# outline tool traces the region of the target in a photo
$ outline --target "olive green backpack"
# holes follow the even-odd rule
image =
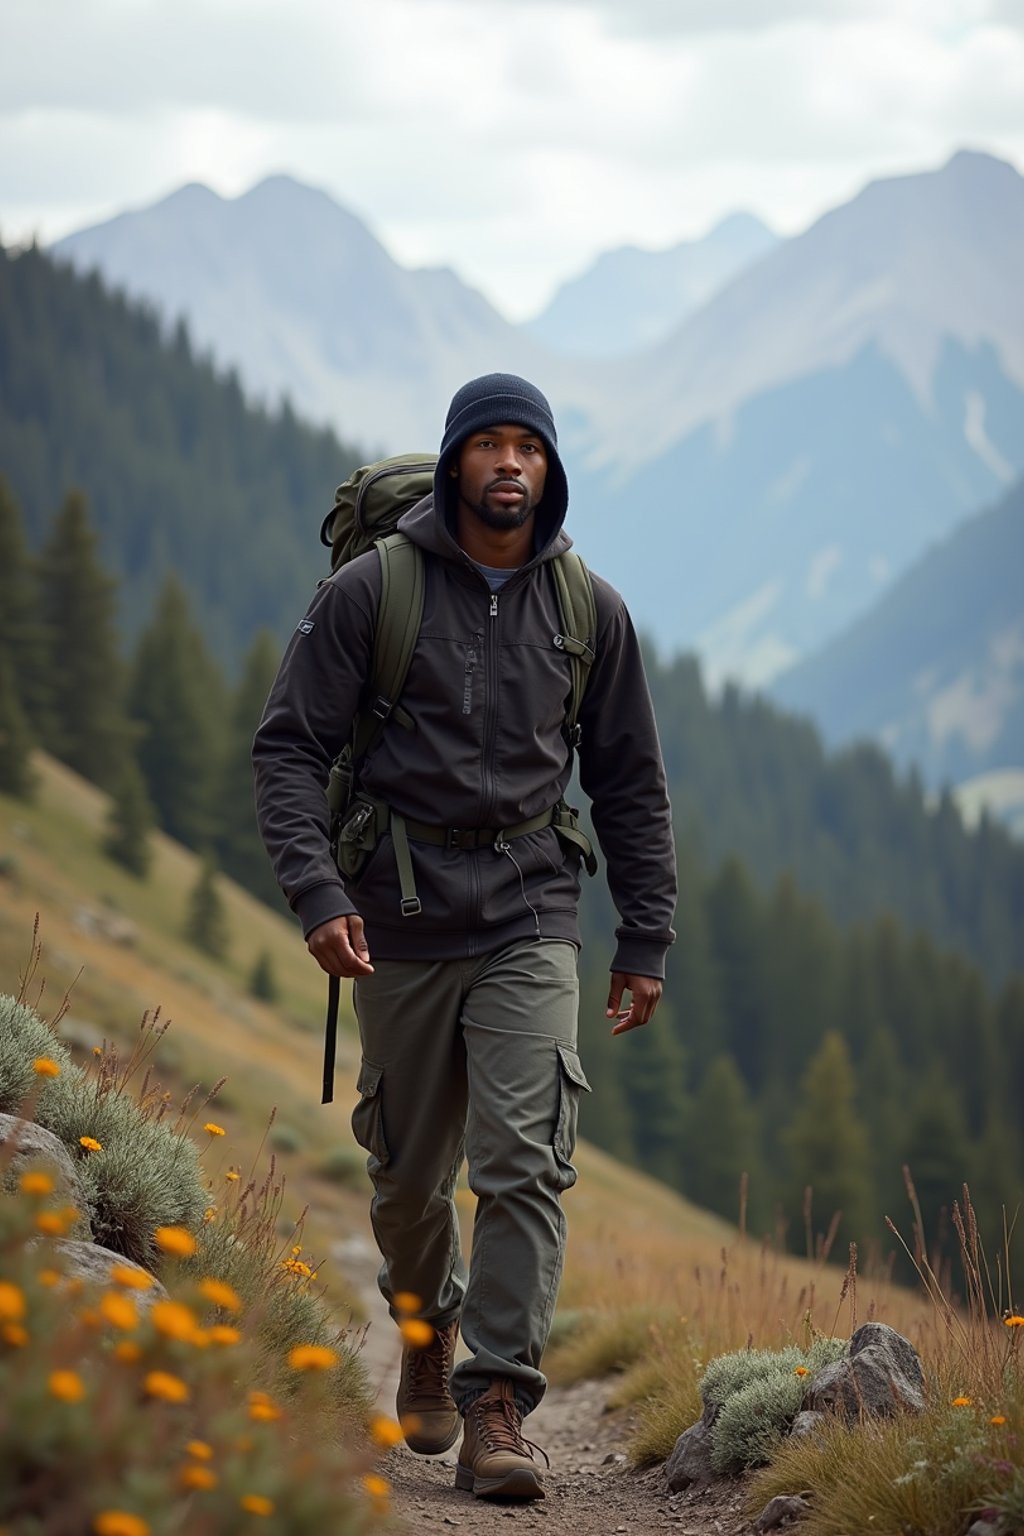
[[[373,662],[363,707],[353,723],[352,736],[331,768],[328,790],[332,851],[343,873],[352,877],[381,832],[367,800],[358,797],[359,768],[389,720],[408,730],[415,724],[399,703],[422,621],[424,586],[424,553],[396,529],[400,516],[432,491],[437,455],[405,453],[360,468],[336,490],[334,504],[321,524],[320,542],[331,548],[331,572],[374,547],[381,564],[381,592],[376,619]],[[552,560],[562,630],[553,640],[570,657],[571,687],[566,706],[565,733],[572,752],[580,742],[579,715],[591,664],[595,657],[597,618],[591,577],[582,559],[571,549]],[[589,873],[594,874],[597,864],[588,841],[578,829],[575,810],[556,806],[552,819],[560,836],[575,845]],[[334,1051],[339,994],[338,978],[330,978],[324,1072],[324,1104],[333,1098]],[[420,904],[403,877],[402,915],[417,916]]]

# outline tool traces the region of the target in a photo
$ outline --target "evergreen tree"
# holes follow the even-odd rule
[[[705,904],[704,884],[700,868],[694,857],[681,853],[679,859],[679,895],[675,920],[677,938],[667,954],[665,993],[670,1002],[681,1043],[685,1042],[691,1071],[695,1080],[702,1078],[711,1060],[723,1049],[724,1023],[716,970]]]
[[[256,999],[270,1003],[277,1001],[279,992],[273,960],[268,950],[262,949],[257,956],[248,978],[248,990],[250,995]]]
[[[187,939],[206,954],[218,959],[226,958],[229,947],[229,932],[225,905],[217,883],[216,861],[208,854],[202,858],[198,877],[190,895],[184,932]]]
[[[733,1056],[749,1088],[756,1094],[762,1088],[776,1044],[766,1033],[764,925],[762,912],[747,872],[736,858],[728,859],[708,889],[707,908],[720,996],[723,1005],[729,1054]]]
[[[149,836],[154,820],[153,809],[146,790],[145,780],[134,755],[125,752],[112,794],[102,849],[111,859],[142,880],[148,873],[153,853]]]
[[[11,670],[11,680],[23,713],[30,723],[34,735],[38,735],[45,722],[47,696],[45,638],[39,615],[39,594],[35,568],[25,541],[20,510],[5,480],[0,476],[0,658],[6,658]]]
[[[35,788],[35,779],[30,760],[32,744],[31,732],[14,683],[13,669],[9,657],[0,652],[0,793],[24,799],[30,798]]]
[[[52,712],[45,743],[55,756],[101,787],[110,787],[123,753],[132,738],[123,709],[123,671],[118,649],[115,615],[116,583],[99,562],[97,537],[91,525],[85,499],[79,492],[70,492],[55,519],[40,561],[42,606],[47,632],[47,650]]]
[[[869,1223],[870,1195],[870,1164],[867,1131],[856,1110],[856,1078],[845,1042],[836,1031],[828,1032],[801,1083],[794,1112],[782,1135],[791,1165],[789,1209],[794,1212],[802,1207],[804,1189],[812,1189],[817,1239],[823,1236],[836,1213],[842,1212],[837,1252],[845,1256],[847,1242],[868,1243],[875,1233]]]
[[[140,638],[134,660],[129,697],[130,715],[143,727],[138,757],[150,797],[163,829],[188,846],[198,849],[212,844],[216,829],[214,798],[220,775],[220,752],[223,739],[224,693],[222,680],[191,617],[187,598],[178,580],[172,575],[165,583],[154,618]]]
[[[227,734],[216,801],[215,833],[217,850],[223,870],[250,891],[272,904],[279,904],[282,899],[256,824],[251,757],[252,741],[278,667],[279,647],[267,630],[259,631],[246,657],[242,677],[234,693],[227,725]]]
[[[908,1166],[916,1191],[923,1220],[926,1251],[938,1269],[942,1255],[948,1255],[955,1249],[948,1218],[953,1202],[960,1197],[963,1184],[971,1175],[971,1155],[962,1108],[940,1062],[936,1061],[929,1068],[921,1081],[906,1132],[902,1161]]]
[[[683,1189],[694,1202],[735,1221],[739,1206],[741,1176],[748,1175],[755,1208],[747,1214],[755,1229],[766,1206],[767,1191],[759,1187],[758,1170],[755,1165],[756,1145],[755,1117],[745,1085],[732,1056],[720,1055],[710,1063],[695,1098],[687,1130],[687,1157]]]
[[[652,1023],[614,1038],[613,1043],[621,1054],[619,1070],[636,1161],[644,1171],[671,1184],[679,1186],[684,1160],[684,1133],[687,1115],[685,1065],[684,1053],[673,1032],[669,1003],[663,1000]]]

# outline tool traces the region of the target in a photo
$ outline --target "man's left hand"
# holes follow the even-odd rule
[[[616,1035],[647,1024],[653,1016],[663,992],[663,983],[659,979],[647,976],[613,972],[607,1006],[607,1017],[617,1019],[611,1034]],[[624,991],[630,992],[631,1000],[629,1006],[623,1008],[622,1001]]]

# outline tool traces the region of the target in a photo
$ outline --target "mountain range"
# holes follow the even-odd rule
[[[928,783],[962,783],[1024,765],[1024,483],[1022,479],[999,503],[967,520],[891,587],[872,609],[826,648],[779,679],[772,692],[788,708],[812,713],[833,745],[868,736],[881,740],[897,762],[917,765]],[[1006,808],[1013,809],[1012,784],[1001,785]]]
[[[574,492],[569,525],[587,559],[616,579],[641,625],[665,649],[696,644],[712,677],[765,684],[836,637],[955,525],[1005,491],[1024,466],[1024,181],[1014,167],[983,153],[963,151],[938,170],[878,181],[792,239],[766,245],[731,273],[722,265],[698,305],[678,319],[679,296],[666,274],[680,253],[612,253],[561,293],[533,326],[512,326],[449,269],[408,271],[396,263],[363,223],[324,194],[277,176],[230,202],[199,186],[61,241],[56,253],[158,303],[168,317],[185,314],[197,343],[239,370],[249,392],[274,399],[285,392],[310,419],[333,424],[368,453],[435,445],[450,392],[467,377],[496,367],[522,372],[540,383],[553,400]],[[558,329],[575,304],[590,315],[591,353],[634,336],[629,355],[604,358],[556,352],[572,329]],[[660,283],[666,299],[661,340],[642,346],[645,306]]]

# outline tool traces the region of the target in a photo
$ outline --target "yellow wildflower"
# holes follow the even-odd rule
[[[61,1069],[58,1063],[50,1058],[40,1057],[33,1061],[33,1070],[38,1076],[54,1078],[60,1074]]]
[[[93,1523],[94,1536],[150,1536],[150,1527],[145,1520],[129,1512],[118,1510],[106,1510],[97,1515]]]
[[[203,1130],[212,1136],[217,1137],[221,1137],[225,1135],[225,1129],[221,1126],[213,1122],[208,1122],[203,1125]]]
[[[224,1309],[233,1312],[237,1312],[241,1310],[242,1303],[236,1291],[226,1282],[210,1277],[205,1277],[198,1282],[198,1288],[200,1292],[207,1300]]]
[[[404,1437],[402,1427],[395,1421],[383,1415],[377,1415],[372,1420],[370,1426],[371,1436],[378,1445],[385,1449],[389,1449],[401,1443]]]
[[[217,1213],[217,1208],[214,1206],[209,1206],[204,1212],[203,1218],[204,1224],[208,1224],[213,1221]]]
[[[153,1325],[159,1333],[167,1337],[186,1342],[191,1342],[197,1328],[197,1321],[191,1309],[183,1303],[168,1300],[155,1302],[149,1312]]]
[[[164,1371],[152,1371],[147,1374],[143,1384],[147,1395],[171,1403],[182,1403],[189,1400],[189,1387],[182,1379]]]
[[[69,1370],[58,1370],[51,1373],[48,1378],[48,1389],[51,1395],[62,1402],[73,1403],[80,1401],[85,1395],[85,1387],[81,1378],[76,1372]]]
[[[952,1400],[952,1406],[961,1407],[972,1406],[973,1400],[970,1396],[964,1395],[959,1395]]]
[[[71,1207],[66,1207],[59,1211],[47,1210],[38,1212],[34,1219],[34,1225],[40,1232],[50,1236],[63,1236],[74,1225],[78,1218],[78,1211]]]
[[[399,1313],[413,1314],[419,1311],[423,1304],[421,1298],[413,1292],[402,1291],[395,1294],[393,1302],[395,1308]]]
[[[124,1288],[141,1291],[150,1289],[154,1284],[154,1278],[147,1271],[123,1264],[115,1264],[110,1267],[109,1277],[112,1282]]]
[[[239,1172],[229,1168],[225,1175],[226,1180],[233,1182],[239,1181],[240,1177]]]
[[[103,1150],[102,1144],[96,1139],[87,1135],[79,1138],[79,1143],[86,1151],[93,1152],[98,1152]]]
[[[178,1479],[181,1486],[191,1489],[199,1489],[208,1490],[216,1487],[218,1480],[217,1475],[207,1466],[191,1463],[185,1465],[179,1469]]]
[[[229,1325],[220,1324],[211,1326],[207,1331],[207,1337],[211,1343],[227,1346],[237,1344],[241,1338],[241,1332],[236,1328]]]
[[[294,1370],[325,1370],[335,1367],[339,1362],[339,1355],[329,1347],[314,1345],[297,1345],[290,1350],[287,1357],[288,1365]]]
[[[1020,1327],[1024,1326],[1024,1315],[1016,1314],[1011,1314],[1005,1318],[1005,1326],[1012,1328]]]
[[[387,1509],[390,1490],[388,1482],[378,1474],[367,1474],[362,1480],[364,1488],[372,1501],[376,1513],[385,1513]]]
[[[26,1304],[24,1295],[20,1288],[11,1282],[0,1281],[0,1321],[21,1322],[26,1314]]]
[[[188,1455],[197,1460],[208,1461],[212,1459],[214,1454],[211,1446],[203,1441],[194,1439],[187,1442],[185,1449]]]
[[[422,1349],[428,1347],[434,1339],[434,1328],[424,1320],[407,1318],[400,1323],[400,1331],[405,1342],[412,1349]]]
[[[240,1500],[240,1507],[247,1512],[260,1516],[266,1517],[274,1514],[274,1504],[269,1498],[259,1495],[249,1494],[243,1496]]]
[[[131,1298],[118,1291],[112,1291],[104,1294],[99,1303],[99,1311],[102,1317],[113,1326],[123,1331],[132,1331],[138,1326],[139,1316],[135,1303]]]
[[[20,1176],[19,1187],[23,1193],[34,1196],[44,1196],[53,1192],[54,1182],[50,1176],[44,1172],[31,1169]]]
[[[179,1257],[190,1257],[196,1252],[196,1240],[188,1230],[181,1226],[160,1226],[153,1234],[155,1244],[165,1253]]]
[[[2,1328],[2,1335],[6,1343],[14,1347],[23,1347],[29,1343],[29,1336],[26,1330],[21,1324],[13,1323],[5,1323]]]

